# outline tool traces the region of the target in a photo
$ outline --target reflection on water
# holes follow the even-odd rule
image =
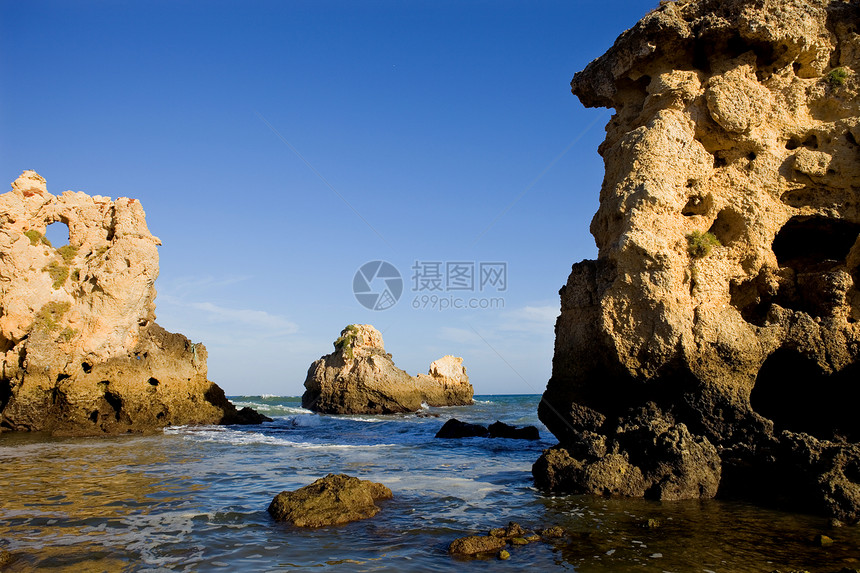
[[[545,497],[531,487],[530,464],[552,440],[533,442],[488,439],[438,440],[432,436],[449,416],[483,424],[499,419],[517,424],[534,423],[537,397],[484,399],[472,408],[431,409],[442,417],[318,417],[300,409],[296,399],[267,398],[268,407],[282,412],[274,423],[248,428],[176,428],[162,435],[83,439],[0,433],[0,459],[5,487],[0,488],[0,546],[17,556],[9,571],[267,571],[295,567],[342,571],[483,571],[500,568],[589,572],[600,571],[699,571],[732,572],[807,569],[815,573],[860,566],[860,527],[830,528],[825,519],[760,509],[744,504],[713,501],[670,503],[594,498],[585,496]],[[273,522],[265,510],[275,493],[307,484],[332,470],[386,483],[396,495],[375,518],[339,527],[303,530]],[[445,552],[451,540],[504,524],[511,519],[533,528],[556,524],[565,526],[571,535],[552,544],[539,543],[511,550],[511,561],[483,560],[453,561]],[[812,542],[820,532],[835,540],[825,548]]]

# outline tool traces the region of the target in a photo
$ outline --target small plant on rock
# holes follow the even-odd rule
[[[58,328],[61,319],[71,306],[70,302],[61,302],[53,301],[45,304],[35,316],[31,330],[43,330],[47,332],[51,332]]]
[[[69,267],[59,263],[55,260],[45,267],[42,271],[48,272],[53,280],[53,289],[59,289],[65,283],[69,275]]]
[[[702,258],[710,254],[713,247],[721,246],[720,242],[715,235],[709,232],[703,233],[697,230],[686,235],[687,243],[687,250],[689,255],[693,258]]]
[[[359,335],[359,330],[357,326],[353,325],[348,325],[345,329],[343,334],[334,342],[335,349],[343,351],[344,355],[350,359],[354,357],[353,349],[356,341]]]
[[[836,86],[842,86],[849,75],[848,71],[842,67],[837,67],[830,71],[827,76],[827,80],[830,84]]]
[[[66,264],[70,264],[74,258],[78,251],[78,247],[70,245],[66,245],[56,249],[61,256]]]
[[[29,230],[24,232],[24,235],[29,238],[32,246],[35,246],[41,243],[50,247],[52,246],[50,241],[43,235],[38,231],[34,229]]]

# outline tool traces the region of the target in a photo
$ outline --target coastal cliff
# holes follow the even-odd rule
[[[424,404],[432,406],[472,405],[473,390],[461,358],[448,355],[432,362],[428,373],[413,377],[395,366],[390,353],[386,353],[381,333],[371,325],[348,325],[335,342],[335,352],[322,357],[310,366],[304,386],[306,390],[302,397],[302,406],[313,411],[334,414],[387,414],[419,411]]]
[[[547,489],[643,496],[665,499],[712,497],[718,493],[778,502],[848,520],[860,519],[860,242],[860,81],[860,4],[845,1],[681,0],[664,3],[619,37],[611,49],[574,76],[571,89],[585,106],[614,108],[600,151],[606,171],[591,229],[599,250],[597,260],[577,262],[560,294],[562,311],[557,321],[553,370],[538,415],[561,442],[534,465],[535,481]]]
[[[94,196],[68,191],[56,196],[49,193],[44,179],[33,171],[25,171],[12,185],[12,191],[0,196],[0,351],[3,357],[0,378],[0,430],[50,431],[54,433],[77,435],[150,431],[170,425],[236,423],[259,423],[264,418],[248,408],[238,412],[217,385],[207,380],[206,349],[183,336],[167,332],[154,322],[159,240],[148,231],[142,206],[135,199]],[[69,244],[55,249],[45,237],[46,226],[56,223],[68,226]]]

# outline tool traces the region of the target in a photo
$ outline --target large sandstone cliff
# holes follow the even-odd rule
[[[13,191],[0,195],[0,353],[0,429],[46,431],[70,434],[87,434],[147,431],[173,424],[260,422],[250,411],[237,412],[218,386],[207,380],[206,351],[202,344],[193,344],[182,335],[169,333],[155,323],[154,282],[158,274],[158,239],[149,233],[141,204],[134,199],[93,196],[68,191],[56,197],[48,192],[44,178],[27,170],[11,185]],[[43,236],[48,225],[55,223],[68,225],[70,243],[57,249]]]
[[[436,406],[472,405],[473,390],[460,357],[446,356],[431,363],[429,373],[413,377],[395,366],[391,355],[385,351],[381,333],[371,325],[348,325],[334,344],[335,352],[322,357],[310,366],[304,386],[306,390],[301,398],[303,407],[319,412],[335,414],[387,414],[419,411],[424,404]]]
[[[709,497],[719,492],[790,499],[806,508],[850,519],[860,518],[860,246],[860,80],[860,3],[840,0],[683,0],[662,3],[573,79],[572,89],[585,106],[615,108],[601,151],[606,172],[591,230],[599,249],[598,260],[577,263],[561,293],[562,312],[557,322],[553,373],[540,408],[540,418],[562,442],[535,465],[536,481],[549,488],[670,498]],[[635,484],[612,482],[622,475],[633,475]],[[708,251],[705,232],[719,242]]]

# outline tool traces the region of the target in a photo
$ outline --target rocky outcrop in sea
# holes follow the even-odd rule
[[[557,321],[553,372],[539,410],[540,418],[561,442],[535,465],[535,480],[547,489],[621,494],[669,499],[738,495],[761,501],[788,501],[794,506],[848,520],[860,519],[860,243],[860,97],[860,3],[839,1],[681,0],[664,3],[619,37],[611,49],[574,76],[571,89],[585,106],[614,108],[600,151],[606,172],[591,230],[599,249],[598,258],[576,263],[561,293],[562,312]]]
[[[331,414],[383,414],[415,412],[421,409],[423,404],[430,406],[472,405],[473,390],[460,357],[446,356],[431,363],[429,373],[413,377],[395,366],[391,354],[386,352],[381,334],[372,325],[353,325],[346,327],[334,343],[335,351],[317,360],[310,366],[304,386],[306,390],[302,397],[302,406],[313,411]]]
[[[259,423],[266,418],[249,409],[237,411],[217,385],[207,380],[207,352],[203,345],[164,330],[154,322],[159,239],[149,234],[142,205],[134,199],[102,197],[67,191],[57,196],[48,193],[45,180],[33,171],[25,171],[12,185],[12,191],[0,196],[0,349],[3,367],[0,376],[0,430],[26,430],[78,435],[151,431],[171,425],[239,423]],[[68,226],[69,244],[55,249],[45,237],[46,226],[59,223]]]

